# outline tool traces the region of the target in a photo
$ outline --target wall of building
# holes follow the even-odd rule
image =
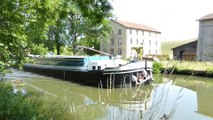
[[[127,28],[124,26],[112,21],[111,24],[113,33],[112,31],[112,34],[110,40],[102,41],[100,44],[100,50],[111,54],[115,56],[117,55],[121,55],[124,58],[128,58],[132,57],[133,58],[137,56],[136,50],[135,52],[132,48],[133,47],[139,47],[143,46],[144,52],[144,56],[146,55],[153,54],[157,54],[157,55],[161,54],[161,43],[160,39],[161,35],[159,32],[153,32],[145,30],[139,30],[135,29]],[[122,52],[122,54],[119,54],[119,48]],[[120,44],[119,40],[120,38],[122,42]],[[114,53],[111,52],[113,49]],[[115,42],[112,42],[113,41]]]
[[[122,57],[126,57],[124,53],[125,53],[126,49],[125,47],[126,43],[125,41],[126,39],[126,28],[123,26],[119,24],[112,22],[111,21],[112,31],[110,40],[102,41],[101,40],[100,46],[100,50],[103,51],[104,51],[111,54],[115,56],[117,55],[121,55],[117,52],[119,52],[119,48],[121,50],[121,54]],[[112,54],[112,50],[114,51]]]
[[[213,60],[213,20],[205,20],[203,21],[199,21],[199,33],[198,38],[197,51],[196,55],[197,53],[197,59],[200,60]]]
[[[160,35],[161,37],[160,33],[148,31],[146,30],[129,29],[127,31],[127,40],[126,40],[128,44],[127,43],[126,49],[127,47],[127,51],[126,56],[129,57],[133,57],[137,55],[137,53],[131,48],[134,47],[141,47],[142,45],[143,49],[143,55],[146,56],[144,55],[154,54],[156,55],[161,54],[161,46]],[[132,31],[132,33],[129,32]]]

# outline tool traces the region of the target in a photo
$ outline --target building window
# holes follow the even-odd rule
[[[151,49],[149,49],[149,56],[151,53]]]
[[[136,34],[138,35],[138,30],[136,30]]]
[[[155,54],[157,55],[157,50],[155,50]]]
[[[118,55],[122,55],[122,49],[120,48],[118,48]]]
[[[149,44],[151,47],[151,40],[149,40]]]
[[[110,49],[110,54],[113,55],[114,55],[114,49]]]
[[[130,34],[132,34],[132,29],[130,29]]]
[[[159,42],[155,41],[156,46],[159,44],[157,43]]]
[[[138,45],[139,44],[139,40],[137,38],[136,40],[136,44]]]
[[[142,39],[141,44],[142,46],[144,43],[144,39]]]
[[[159,36],[158,35],[158,33],[155,33],[155,37]]]
[[[107,50],[105,49],[103,49],[103,52],[107,52]]]
[[[121,35],[121,29],[118,30],[118,35]]]
[[[131,42],[133,42],[131,37],[130,40],[130,44],[134,44]]]
[[[151,32],[149,32],[149,36],[151,37]]]
[[[118,38],[118,45],[121,45],[122,43],[122,38],[120,38],[122,37]]]
[[[114,38],[111,38],[110,44],[113,45],[114,45]]]
[[[142,35],[144,36],[144,31],[142,31]]]

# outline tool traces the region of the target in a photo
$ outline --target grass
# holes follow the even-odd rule
[[[179,69],[179,70],[190,69],[188,70],[203,71],[212,71],[213,62],[207,62],[191,61],[180,61],[175,60],[171,61],[162,61],[163,67],[166,68],[170,68],[175,67]]]

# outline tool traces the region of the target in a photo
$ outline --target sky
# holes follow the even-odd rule
[[[213,13],[213,0],[111,0],[111,4],[113,5],[114,11],[113,9],[114,18],[118,18],[116,19],[121,20],[147,25],[156,29],[162,32],[161,36],[163,41],[174,40],[184,40],[193,39],[198,37],[199,22],[197,20],[202,17],[210,13]]]

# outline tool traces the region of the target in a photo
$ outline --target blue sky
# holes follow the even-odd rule
[[[198,19],[207,14],[212,13],[213,13],[213,0],[112,0],[111,2],[114,8],[113,13],[117,19],[122,20],[148,25],[157,29],[161,31],[162,33],[162,40],[181,40],[197,38],[198,36],[198,30],[199,26],[198,21],[195,21]]]

